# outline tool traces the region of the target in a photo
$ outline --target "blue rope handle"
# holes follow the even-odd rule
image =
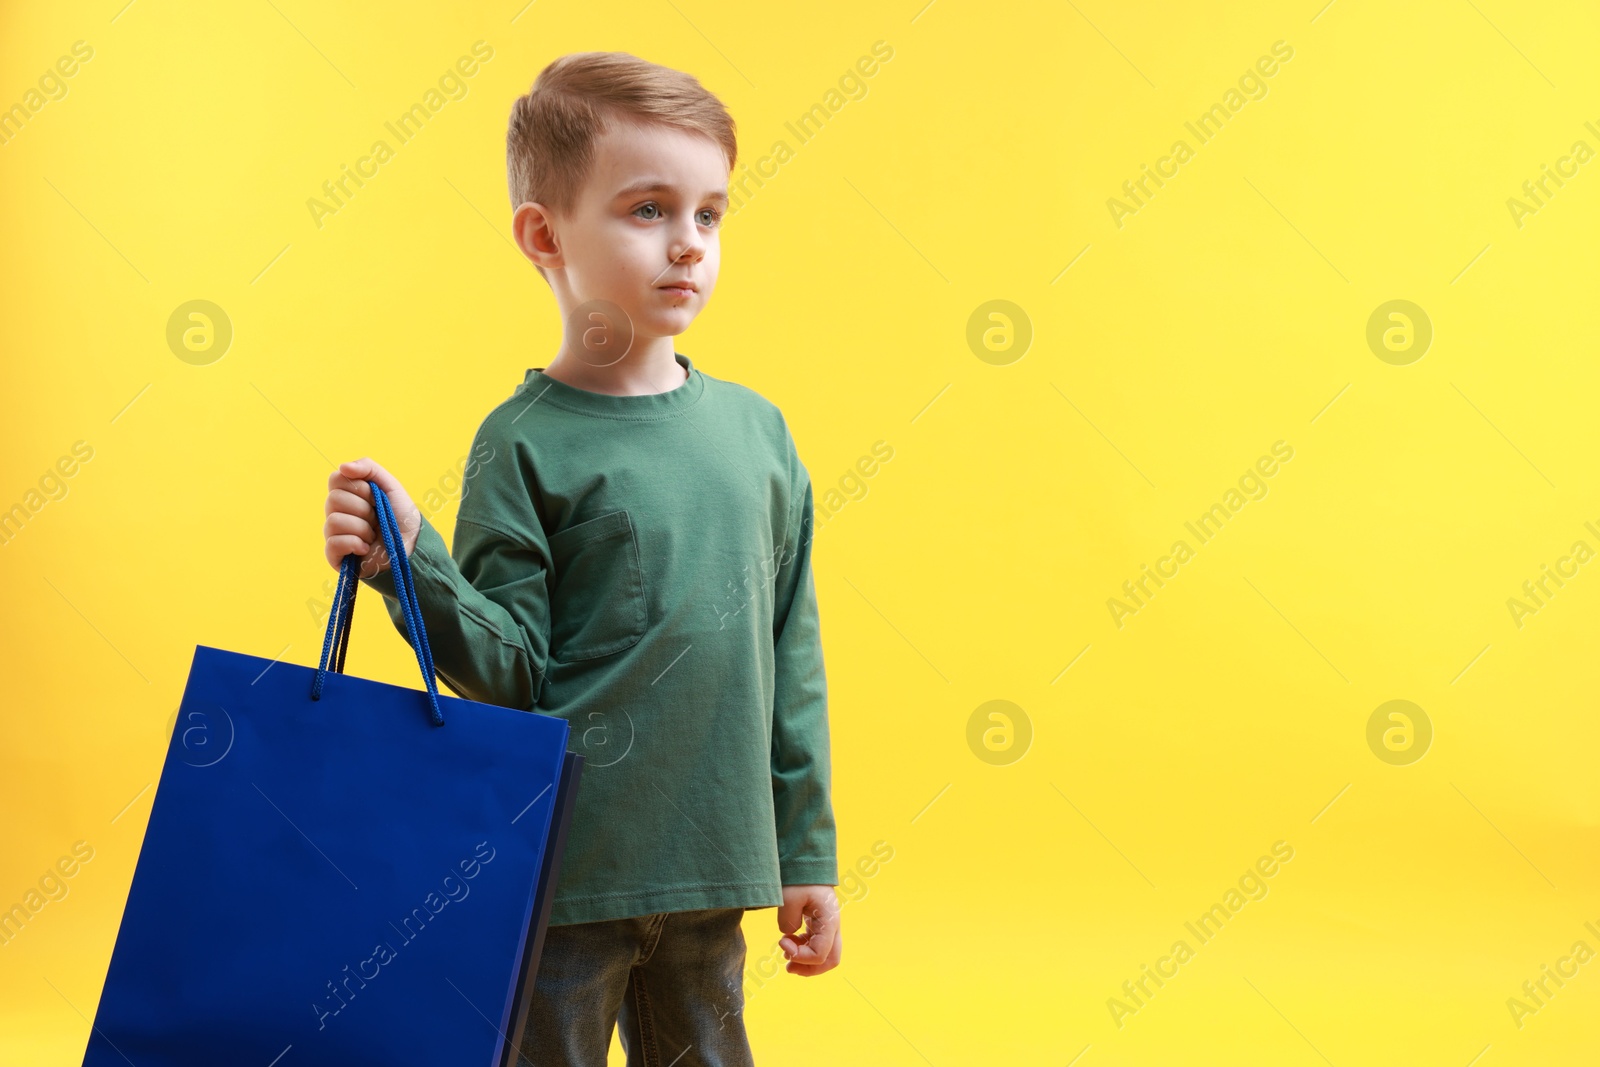
[[[380,523],[388,527],[382,531],[391,560],[391,567],[397,569],[397,578],[403,577],[403,587],[397,580],[397,589],[401,594],[402,604],[409,603],[407,622],[408,638],[416,654],[428,692],[433,725],[443,725],[444,717],[439,705],[435,668],[425,630],[422,613],[408,556],[405,550],[398,520],[386,495],[375,483],[369,482],[377,505]]]
[[[319,701],[326,672],[330,667],[330,652],[336,652],[336,659],[331,669],[336,673],[342,673],[353,611],[354,597],[359,575],[360,556],[351,552],[341,562],[339,582],[329,616],[328,626],[311,692],[311,699]]]
[[[444,719],[439,703],[434,667],[408,557],[404,549],[398,520],[386,495],[376,483],[369,481],[379,530],[388,555],[409,642],[415,653],[426,684],[433,726],[443,725]],[[340,578],[311,694],[312,700],[319,700],[326,672],[343,673],[362,558],[351,552],[341,561]]]

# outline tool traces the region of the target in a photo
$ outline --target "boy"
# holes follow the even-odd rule
[[[380,591],[400,633],[404,626],[366,481],[383,486],[399,519],[439,677],[463,697],[567,718],[573,749],[587,756],[521,1053],[537,1067],[604,1065],[614,1024],[633,1065],[751,1064],[742,1015],[743,911],[775,905],[788,972],[815,976],[838,965],[841,950],[825,680],[810,555],[813,490],[780,410],[747,388],[706,375],[673,347],[712,294],[719,266],[718,229],[737,152],[734,123],[719,100],[688,75],[621,53],[577,53],[553,61],[512,108],[506,148],[515,240],[553,290],[566,328],[559,352],[482,421],[474,443],[451,554],[395,478],[369,458],[344,464],[329,478],[324,552],[334,568],[351,551],[363,556],[362,579]]]

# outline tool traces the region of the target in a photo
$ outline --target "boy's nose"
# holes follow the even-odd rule
[[[699,233],[696,225],[691,222],[686,230],[674,235],[675,239],[669,249],[669,254],[673,263],[696,263],[705,256],[705,244]]]

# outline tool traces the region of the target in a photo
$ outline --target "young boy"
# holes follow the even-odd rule
[[[465,698],[564,717],[586,762],[521,1052],[538,1067],[602,1067],[617,1022],[630,1065],[751,1064],[743,1020],[744,910],[775,906],[789,973],[815,976],[838,965],[841,949],[825,679],[811,563],[812,487],[780,410],[751,389],[707,375],[673,348],[714,290],[728,179],[737,156],[734,120],[692,76],[621,53],[578,53],[553,61],[512,108],[506,148],[515,240],[553,290],[565,327],[560,350],[484,418],[474,442],[451,552],[393,476],[368,458],[344,464],[329,477],[324,550],[332,567],[354,551],[403,635],[403,620],[372,508],[369,478],[389,494],[399,520],[439,678]]]

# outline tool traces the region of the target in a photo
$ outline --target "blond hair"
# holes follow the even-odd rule
[[[593,162],[595,140],[614,121],[661,125],[709,137],[723,149],[731,172],[737,157],[735,122],[720,100],[691,75],[623,52],[584,52],[562,55],[543,69],[529,91],[512,104],[507,135],[507,176],[512,208],[533,200],[564,214],[572,209]]]

